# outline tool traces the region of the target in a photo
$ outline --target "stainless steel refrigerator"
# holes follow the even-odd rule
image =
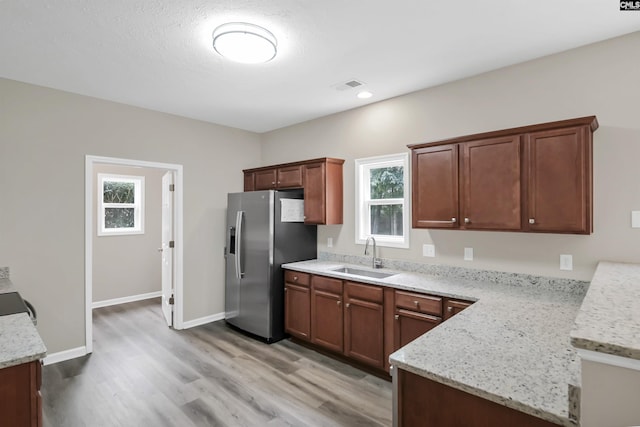
[[[283,191],[260,191],[228,194],[226,241],[225,254],[226,271],[225,294],[225,318],[228,323],[238,328],[263,339],[268,342],[274,342],[284,338],[284,276],[281,264],[317,258],[317,226],[303,224],[303,190]]]

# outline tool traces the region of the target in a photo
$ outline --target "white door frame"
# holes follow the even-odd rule
[[[92,352],[92,340],[93,334],[92,325],[93,248],[94,212],[93,205],[95,186],[93,177],[95,164],[104,164],[163,169],[175,172],[174,215],[175,227],[174,232],[175,250],[174,254],[175,280],[174,329],[183,329],[183,165],[135,160],[87,155],[85,159],[85,348],[87,354]]]

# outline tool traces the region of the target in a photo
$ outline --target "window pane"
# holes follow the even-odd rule
[[[105,208],[105,229],[122,228],[134,228],[135,209],[133,208]]]
[[[370,216],[371,226],[371,233],[375,235],[403,236],[403,214],[402,205],[395,204],[393,205],[377,205],[371,206]]]
[[[371,199],[401,198],[404,196],[403,179],[403,166],[396,166],[394,167],[376,168],[370,170]]]
[[[134,203],[135,188],[135,184],[131,182],[104,181],[103,194],[103,199],[104,203]]]

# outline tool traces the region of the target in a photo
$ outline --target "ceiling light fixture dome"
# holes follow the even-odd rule
[[[268,62],[276,56],[277,50],[277,41],[274,35],[269,31],[259,26],[249,23],[233,22],[221,25],[215,29],[212,36],[214,49],[222,56],[236,62],[252,64]]]
[[[360,99],[367,99],[372,97],[373,95],[373,93],[369,91],[362,91],[358,93],[357,96]]]

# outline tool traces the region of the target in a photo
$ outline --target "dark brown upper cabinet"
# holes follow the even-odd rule
[[[273,189],[281,189],[304,188],[304,206],[305,224],[343,224],[343,166],[344,160],[332,158],[321,158],[297,162],[244,170],[244,191],[255,191]]]
[[[408,145],[412,152],[412,208],[414,228],[451,228],[456,229],[588,234],[593,231],[592,172],[592,134],[599,127],[595,116],[580,118],[471,135],[431,143]]]

